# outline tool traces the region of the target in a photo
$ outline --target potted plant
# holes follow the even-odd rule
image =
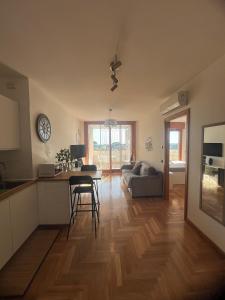
[[[58,162],[62,164],[63,168],[66,170],[70,169],[70,167],[72,163],[73,159],[72,160],[70,150],[65,148],[66,149],[62,149],[57,153],[56,154],[56,158]]]

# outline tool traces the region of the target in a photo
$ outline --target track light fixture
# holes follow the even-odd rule
[[[111,87],[111,91],[114,91],[118,86],[119,85],[115,84]]]
[[[116,72],[122,64],[121,61],[117,60],[117,57],[116,54],[114,59],[110,64],[110,69],[112,73],[111,76],[112,81],[113,79],[113,86],[111,87],[111,91],[114,91],[118,86],[118,80],[116,76]]]
[[[121,61],[113,60],[115,61],[111,62],[110,67],[111,71],[113,71],[113,72],[117,70],[122,64]]]
[[[113,83],[117,84],[118,83],[118,79],[116,77],[114,73],[113,75],[112,73],[111,78],[113,81]]]

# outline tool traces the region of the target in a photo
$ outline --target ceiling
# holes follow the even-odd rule
[[[1,63],[0,64],[0,81],[2,77],[3,78],[15,78],[17,79],[20,78],[22,79],[27,78],[21,74],[13,69],[9,67],[8,66]]]
[[[133,120],[141,118],[159,102],[166,97],[225,53],[225,0],[139,0],[88,0],[0,0],[0,57],[1,61],[28,77],[33,79],[57,99],[70,107],[80,119],[90,120],[103,119],[108,116],[108,109],[111,105],[113,109],[112,117],[120,119]],[[119,71],[119,88],[113,92],[109,91],[111,86],[109,64],[116,52],[123,64]]]

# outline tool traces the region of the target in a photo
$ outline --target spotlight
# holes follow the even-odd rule
[[[121,61],[113,61],[112,63],[111,61],[110,67],[111,71],[115,71],[116,70],[122,65]]]
[[[118,80],[116,76],[117,75],[116,72],[122,64],[121,61],[117,60],[117,56],[116,54],[113,60],[110,64],[110,69],[112,73],[111,76],[112,81],[113,79],[113,86],[111,87],[111,91],[114,91],[118,86]]]
[[[118,83],[118,79],[116,78],[115,74],[112,74],[111,77],[113,81],[114,84],[117,84]]]
[[[114,84],[111,89],[111,91],[113,91],[119,86],[116,84]]]

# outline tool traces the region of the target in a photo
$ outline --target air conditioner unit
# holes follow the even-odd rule
[[[186,91],[181,91],[177,93],[177,97],[170,98],[170,99],[163,103],[162,104],[160,107],[160,111],[162,115],[166,114],[175,109],[183,107],[187,105],[188,103],[188,92]]]

